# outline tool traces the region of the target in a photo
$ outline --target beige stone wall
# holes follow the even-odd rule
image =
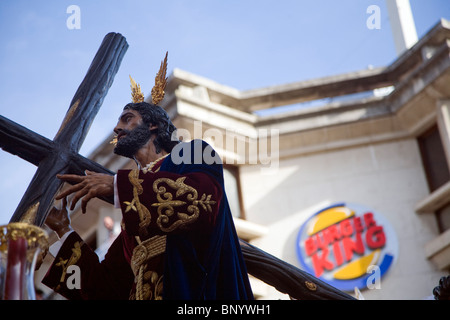
[[[357,203],[373,209],[387,218],[395,230],[399,245],[397,261],[382,279],[381,289],[365,290],[361,292],[366,299],[421,299],[432,295],[432,290],[442,275],[425,256],[424,245],[438,234],[436,223],[433,215],[421,215],[416,213],[414,209],[417,203],[429,194],[416,140],[409,139],[379,144],[375,144],[303,156],[287,160],[280,160],[279,170],[270,175],[261,173],[260,168],[247,166],[241,168],[241,181],[247,220],[268,226],[267,235],[253,241],[262,249],[294,265],[300,266],[296,256],[295,242],[298,231],[303,222],[312,214],[318,210],[336,202],[344,202]],[[269,290],[266,297],[272,298],[276,297],[273,290]]]

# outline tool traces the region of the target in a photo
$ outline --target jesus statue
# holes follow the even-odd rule
[[[132,170],[119,170],[115,176],[87,171],[84,176],[69,174],[57,175],[60,180],[74,184],[55,197],[63,203],[62,209],[52,208],[46,220],[46,225],[57,233],[59,240],[50,247],[50,252],[55,258],[42,282],[68,299],[133,299],[140,300],[185,299],[205,300],[220,299],[254,299],[224,187],[222,162],[210,145],[200,139],[182,143],[174,138],[176,129],[165,110],[157,104],[163,99],[166,80],[167,53],[152,89],[152,103],[145,102],[140,88],[131,77],[132,101],[125,106],[114,129],[116,135],[114,153],[135,160],[137,168]],[[68,209],[72,210],[80,200],[83,213],[87,211],[87,204],[94,197],[114,197],[114,205],[122,210],[121,232],[111,245],[104,259],[100,262],[96,254],[71,227]],[[70,266],[79,267],[80,281],[79,289],[66,285]],[[198,153],[211,155],[207,161],[199,160]],[[67,196],[72,197],[69,205]]]

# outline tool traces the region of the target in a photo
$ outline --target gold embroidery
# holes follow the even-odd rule
[[[139,170],[135,169],[130,172],[128,176],[130,181],[133,186],[133,200],[130,202],[124,202],[127,206],[124,212],[128,212],[131,209],[138,212],[140,220],[139,227],[139,234],[142,236],[146,236],[148,233],[147,228],[151,221],[151,216],[149,210],[145,206],[140,203],[139,196],[143,193],[143,189],[141,185],[144,179],[139,179]]]
[[[162,236],[155,236],[142,242],[137,246],[133,250],[131,262],[131,267],[133,272],[136,276],[141,266],[145,262],[154,257],[165,252],[166,246],[166,235]]]
[[[315,283],[314,285],[314,283],[309,281],[305,281],[305,284],[308,289],[312,291],[316,291],[317,287]]]
[[[158,217],[156,222],[160,229],[165,232],[170,232],[185,225],[193,222],[198,219],[200,211],[198,206],[200,205],[205,211],[212,212],[212,205],[217,202],[210,199],[212,195],[203,194],[199,201],[198,198],[198,193],[196,189],[184,183],[185,177],[180,177],[175,181],[168,178],[160,178],[155,180],[153,184],[153,189],[157,196],[158,203],[152,203],[152,207],[158,207],[157,209]],[[187,210],[190,214],[179,212],[177,214],[178,219],[171,224],[169,223],[169,219],[175,212],[174,207],[184,206],[186,202],[179,200],[174,200],[171,192],[165,192],[168,190],[163,186],[157,186],[161,183],[165,183],[172,189],[176,190],[175,198],[183,195],[187,193],[186,199],[192,203],[187,208]]]
[[[60,279],[60,283],[64,282],[68,267],[77,263],[81,256],[81,245],[79,241],[78,241],[74,243],[74,248],[72,248],[72,254],[70,258],[65,260],[60,257],[59,262],[54,265],[62,267],[62,274]]]
[[[127,212],[131,209],[134,209],[132,210],[137,211],[137,209],[135,205],[135,201],[133,198],[132,202],[124,201],[124,205],[125,203],[127,206],[125,210],[125,212]]]
[[[162,295],[163,284],[162,280],[163,276],[159,276],[155,271],[145,271],[147,268],[147,262],[154,257],[165,252],[166,246],[166,236],[155,236],[142,242],[138,239],[139,244],[134,248],[131,263],[131,267],[134,274],[135,275],[136,289],[135,297],[130,297],[139,300],[162,300]]]
[[[160,168],[159,166],[155,171],[153,171],[153,167],[161,160],[165,158],[171,154],[169,153],[165,155],[146,165],[142,170],[145,174],[148,172],[158,172]]]
[[[163,286],[163,275],[159,276],[156,271],[148,271],[144,273],[140,273],[143,275],[139,279],[137,285],[136,292],[130,296],[130,299],[137,300],[162,300]]]

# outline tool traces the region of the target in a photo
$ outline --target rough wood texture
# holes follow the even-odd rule
[[[5,151],[18,156],[27,161],[37,166],[39,165],[39,163],[53,147],[53,142],[50,140],[6,118],[0,115],[0,147]]]

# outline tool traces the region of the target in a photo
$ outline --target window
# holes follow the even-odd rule
[[[434,191],[449,181],[450,181],[450,173],[449,168],[438,127],[436,125],[417,138],[421,154],[423,164],[430,192]],[[450,205],[447,204],[435,212],[438,228],[441,234],[450,228]]]
[[[447,162],[444,150],[437,125],[435,125],[422,135],[418,137],[418,141],[424,168],[430,192],[434,191],[450,180],[449,166]]]
[[[450,229],[450,205],[447,205],[440,209],[435,212],[439,232],[442,233],[449,229]]]

